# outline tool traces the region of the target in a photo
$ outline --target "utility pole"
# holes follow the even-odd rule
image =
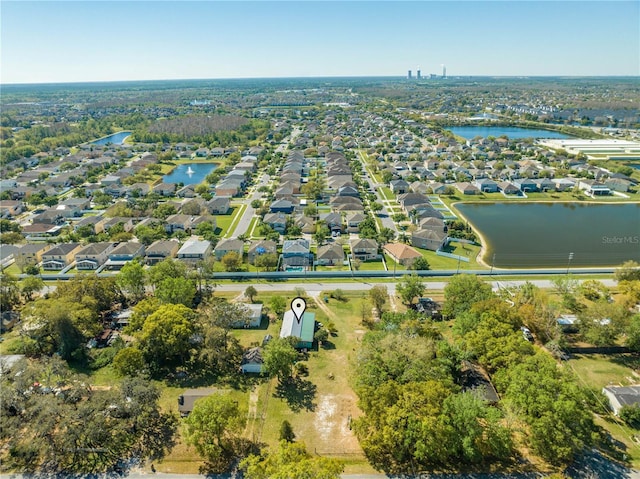
[[[493,268],[494,268],[495,258],[496,254],[494,252],[492,256],[492,261],[490,273],[490,276],[492,276]]]
[[[571,262],[574,256],[574,253],[572,252],[570,252],[568,257],[568,261],[566,273],[567,275],[569,274],[569,270]]]

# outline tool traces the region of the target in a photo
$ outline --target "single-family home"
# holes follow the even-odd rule
[[[115,243],[107,242],[102,242],[98,243],[93,243],[86,246],[76,253],[75,260],[76,258],[76,268],[79,270],[97,270],[108,260],[108,254],[115,248]]]
[[[346,223],[347,233],[358,233],[360,224],[368,217],[362,212],[354,211],[356,212],[351,212],[347,213],[346,218]]]
[[[242,260],[244,252],[244,242],[241,240],[232,238],[230,239],[224,239],[218,242],[216,246],[213,251],[217,260],[221,260],[225,255],[231,252],[236,252]]]
[[[304,268],[309,267],[314,257],[310,251],[309,241],[301,238],[297,239],[287,240],[283,241],[281,269],[285,270],[293,268]]]
[[[466,182],[459,182],[455,184],[456,189],[462,193],[466,195],[476,195],[481,193],[480,189],[476,186],[470,183]]]
[[[547,178],[538,178],[533,180],[537,187],[537,191],[544,192],[556,192],[556,184],[551,179]]]
[[[190,239],[184,243],[177,253],[177,258],[182,261],[189,262],[196,262],[205,260],[211,253],[211,243],[207,240]]]
[[[275,254],[277,251],[277,245],[274,241],[270,240],[255,240],[250,243],[248,250],[248,260],[250,264],[255,264],[255,259],[259,256],[266,254]]]
[[[411,236],[411,245],[419,248],[437,251],[444,247],[447,243],[448,238],[446,232],[429,229],[419,229],[421,230],[414,231]]]
[[[377,260],[380,256],[378,252],[378,244],[375,240],[371,239],[354,239],[350,241],[351,255],[352,259],[357,259],[361,261]]]
[[[283,213],[279,212],[277,213],[269,213],[265,215],[263,219],[263,223],[271,227],[275,231],[281,234],[284,234],[286,229],[287,223],[287,216]]]
[[[180,244],[178,241],[166,240],[157,240],[146,248],[145,259],[146,264],[150,265],[154,265],[162,261],[167,258],[172,258],[176,256],[180,248]]]
[[[238,304],[239,307],[244,310],[244,318],[231,324],[232,328],[255,328],[260,326],[262,321],[263,313],[263,305],[259,303],[254,304]]]
[[[153,192],[160,195],[164,197],[174,197],[176,190],[176,183],[163,183],[158,184],[153,187]]]
[[[409,183],[406,181],[402,179],[397,179],[399,180],[394,180],[390,182],[390,188],[392,192],[396,194],[400,194],[407,193],[409,190]]]
[[[210,214],[227,215],[230,209],[230,198],[222,196],[217,196],[209,200],[205,205]]]
[[[270,206],[268,210],[272,213],[276,213],[280,212],[282,213],[289,214],[293,212],[294,208],[292,201],[285,199],[278,199],[280,200],[273,201]]]
[[[47,251],[42,256],[42,268],[45,270],[61,270],[70,265],[71,265],[75,258],[76,253],[82,250],[83,246],[79,243],[64,243],[55,246]]]
[[[40,263],[42,260],[43,254],[49,250],[53,246],[49,244],[43,244],[29,243],[21,246],[18,250],[14,252],[14,258],[17,265],[34,265]]]
[[[417,258],[422,257],[422,254],[410,246],[402,243],[388,243],[383,246],[384,252],[390,256],[396,263],[409,268]]]
[[[493,193],[498,192],[498,184],[494,181],[490,179],[486,178],[476,179],[472,184],[477,187],[481,192],[486,193]]]
[[[523,192],[534,192],[538,191],[536,183],[532,179],[526,178],[517,178],[512,180],[513,184],[517,187]]]
[[[570,178],[555,178],[552,180],[554,183],[557,191],[561,192],[564,191],[572,190],[576,185],[576,181]]]
[[[318,247],[316,255],[316,264],[326,266],[330,266],[341,265],[344,260],[344,250],[341,244],[334,243],[329,244]]]
[[[0,200],[0,217],[5,218],[12,218],[18,215],[24,211],[24,204],[22,201],[12,200]]]
[[[320,220],[325,222],[326,226],[328,227],[332,234],[337,233],[342,233],[342,215],[335,212],[330,213],[325,213],[320,215]]]
[[[52,224],[38,223],[34,223],[29,225],[23,226],[21,234],[28,240],[40,240],[48,238],[53,236],[57,236],[62,228],[62,225]]]
[[[585,179],[579,181],[578,185],[581,190],[584,190],[587,195],[592,196],[606,196],[611,194],[610,188],[603,184],[595,180],[583,180]]]
[[[503,181],[499,183],[498,182],[498,187],[501,192],[505,195],[519,195],[521,192],[519,188],[512,183],[507,181]]]
[[[106,269],[118,270],[122,268],[127,262],[131,261],[137,257],[144,257],[145,249],[144,245],[141,243],[130,241],[128,242],[123,242],[119,244],[109,253],[106,265]]]

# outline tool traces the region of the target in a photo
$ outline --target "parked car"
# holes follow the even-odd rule
[[[520,328],[523,334],[524,339],[530,342],[534,342],[534,338],[530,330],[524,326]]]

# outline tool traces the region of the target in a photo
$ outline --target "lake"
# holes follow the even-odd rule
[[[122,145],[125,139],[126,138],[131,135],[132,131],[122,131],[91,142],[91,144],[100,145],[112,144],[117,145]]]
[[[190,184],[198,184],[203,182],[206,176],[214,170],[218,165],[215,163],[190,163],[186,164],[180,164],[169,174],[163,176],[163,183],[181,183],[185,185]]]
[[[538,129],[529,129],[516,127],[494,126],[459,126],[446,128],[455,134],[466,139],[471,139],[477,136],[480,136],[485,138],[489,136],[498,137],[505,135],[510,139],[529,138],[564,139],[572,137],[567,135],[553,131]]]
[[[485,204],[459,203],[454,206],[483,236],[486,248],[483,260],[489,265],[493,264],[497,267],[567,267],[570,253],[574,253],[570,266],[615,266],[631,259],[640,262],[640,204],[535,203],[501,203]]]

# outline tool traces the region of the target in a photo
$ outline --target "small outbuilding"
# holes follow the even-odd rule
[[[255,347],[247,350],[243,355],[241,363],[241,369],[242,373],[252,373],[259,374],[263,372],[263,364],[262,351],[260,347]]]
[[[640,406],[640,385],[639,385],[625,387],[609,386],[603,388],[603,392],[608,398],[610,407],[616,416],[618,415],[623,406],[632,406],[636,405]]]

